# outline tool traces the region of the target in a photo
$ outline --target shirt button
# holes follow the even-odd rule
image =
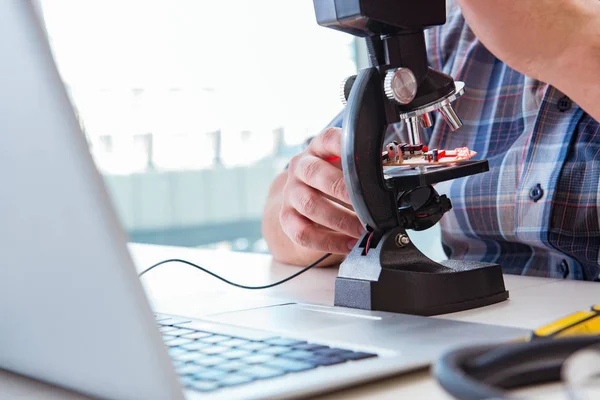
[[[532,188],[531,189],[529,194],[531,199],[535,202],[539,201],[543,196],[544,192],[540,184],[538,183],[537,185]]]
[[[569,266],[567,261],[566,260],[562,260],[562,261],[559,265],[558,271],[562,274],[563,278],[565,278],[568,276],[569,272]]]
[[[566,96],[564,96],[559,99],[557,103],[557,107],[561,112],[565,112],[571,109],[572,105],[572,102],[570,98]]]

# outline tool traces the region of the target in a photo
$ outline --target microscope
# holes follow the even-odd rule
[[[450,199],[438,193],[432,186],[437,183],[486,172],[490,169],[487,160],[468,159],[443,164],[435,163],[413,166],[401,166],[384,169],[383,158],[390,156],[383,151],[385,134],[389,124],[406,123],[410,149],[422,149],[421,130],[432,126],[431,113],[439,113],[452,131],[458,130],[463,124],[451,105],[465,92],[464,83],[428,66],[424,29],[446,23],[446,0],[313,0],[317,24],[365,39],[370,65],[342,82],[342,94],[345,105],[342,129],[342,164],[345,181],[354,210],[367,231],[342,263],[335,284],[335,306],[429,316],[476,308],[504,301],[508,298],[500,265],[475,261],[447,260],[439,263],[427,258],[412,242],[406,230],[422,231],[433,227],[452,206]]]

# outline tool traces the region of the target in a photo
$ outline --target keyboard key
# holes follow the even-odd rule
[[[206,369],[203,371],[201,371],[196,374],[194,374],[194,378],[197,379],[205,380],[209,380],[213,381],[221,379],[227,376],[229,372],[225,371],[216,369]]]
[[[203,342],[208,343],[217,343],[228,340],[232,339],[232,338],[228,336],[216,335],[211,335],[211,336],[199,339],[200,340]]]
[[[193,332],[184,335],[185,338],[192,339],[199,339],[207,337],[212,335],[211,333],[196,331],[191,331]]]
[[[211,344],[205,343],[198,341],[193,341],[193,342],[181,346],[181,348],[182,348],[189,351],[197,351],[202,349],[206,347],[212,346]]]
[[[174,324],[173,322],[169,325],[171,325],[178,328],[185,329],[194,330],[196,329],[193,329],[187,325],[190,321],[191,322],[190,320],[182,319],[177,319]]]
[[[269,347],[269,345],[265,343],[259,342],[252,342],[247,344],[239,346],[240,349],[251,351],[255,351],[264,349]]]
[[[174,336],[166,334],[163,334],[162,337],[164,342],[178,338],[178,336]]]
[[[172,347],[184,345],[192,343],[192,340],[179,337],[174,339],[166,341],[165,342],[166,345]]]
[[[168,333],[169,335],[176,336],[181,336],[190,334],[194,333],[194,331],[190,329],[178,328],[177,329],[171,330],[167,332],[162,332],[164,333]]]
[[[248,365],[238,360],[234,360],[223,364],[215,365],[214,368],[230,372],[232,371],[236,371],[248,367]]]
[[[159,328],[159,331],[162,333],[167,333],[171,331],[176,331],[179,329],[171,326],[163,326]]]
[[[253,378],[249,376],[239,375],[235,374],[237,375],[229,375],[223,379],[219,380],[218,382],[221,387],[233,386],[248,383],[253,381],[254,379]]]
[[[238,349],[232,349],[228,351],[220,354],[220,356],[229,359],[237,359],[251,355],[252,353],[244,350]]]
[[[342,358],[338,357],[325,357],[317,356],[312,358],[303,360],[304,361],[308,363],[321,366],[326,366],[338,364],[346,362],[347,361]]]
[[[272,338],[274,339],[269,339],[264,341],[264,342],[272,345],[281,346],[287,346],[291,347],[300,345],[306,343],[306,341],[296,340],[297,339],[281,338]]]
[[[173,358],[179,356],[179,355],[187,353],[187,351],[181,348],[177,347],[172,347],[174,348],[169,348],[168,351],[169,355]]]
[[[206,381],[193,381],[187,386],[192,389],[203,392],[208,392],[216,390],[219,386],[216,382]]]
[[[261,341],[269,339],[274,337],[274,335],[260,331],[255,330],[207,322],[205,321],[193,321],[186,325],[186,327],[199,331],[210,332],[232,338],[242,338],[250,340]]]
[[[294,346],[294,350],[301,350],[310,351],[323,350],[329,348],[329,346],[327,346],[316,344],[310,343],[306,343],[296,346]]]
[[[254,354],[243,358],[240,360],[248,364],[261,364],[271,360],[274,358],[272,355],[262,354]]]
[[[374,357],[378,357],[377,356],[376,354],[361,352],[353,352],[349,354],[342,354],[342,358],[344,358],[347,360],[360,360]]]
[[[298,372],[312,369],[316,368],[316,365],[296,360],[277,358],[263,364],[261,366],[277,369],[283,370],[287,372]]]
[[[259,353],[263,354],[278,355],[286,353],[287,353],[293,350],[289,347],[279,346],[271,346],[269,347],[259,351]]]
[[[219,344],[223,346],[234,347],[238,347],[246,344],[251,343],[250,341],[245,339],[240,339],[237,338],[233,339],[221,342]]]
[[[185,354],[181,354],[175,357],[175,359],[179,361],[190,362],[198,362],[196,361],[203,358],[208,357],[208,356],[198,352],[186,352]]]
[[[351,350],[335,348],[327,348],[329,349],[324,349],[315,351],[315,354],[319,356],[323,356],[327,357],[331,356],[335,356],[339,355],[340,356],[345,353],[352,353],[352,351]]]
[[[299,359],[301,360],[315,357],[315,354],[311,352],[307,351],[299,350],[295,350],[297,351],[292,351],[288,353],[282,354],[281,357],[295,359]]]
[[[222,357],[216,356],[203,356],[202,358],[195,360],[194,359],[194,363],[205,366],[210,367],[208,366],[213,366],[227,362],[228,360]]]
[[[251,377],[255,379],[266,379],[284,375],[285,373],[284,371],[276,369],[264,367],[259,365],[254,365],[238,371],[239,374]]]
[[[188,387],[194,382],[193,378],[191,376],[183,375],[185,376],[180,376],[180,381],[182,386]]]
[[[231,348],[220,346],[210,346],[210,345],[198,350],[201,352],[208,355],[213,355],[229,351],[230,349]]]
[[[205,371],[206,371],[206,368],[202,366],[188,363],[176,369],[176,370],[179,375],[191,375]]]

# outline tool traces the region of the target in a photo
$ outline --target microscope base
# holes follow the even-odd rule
[[[334,306],[426,316],[438,315],[487,306],[508,299],[509,293],[505,289],[501,265],[477,262],[448,260],[439,264],[447,268],[444,272],[422,272],[407,270],[382,268],[377,280],[356,279],[345,277],[336,277]]]

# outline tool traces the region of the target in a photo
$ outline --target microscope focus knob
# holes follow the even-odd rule
[[[398,68],[387,71],[384,82],[384,90],[386,95],[390,100],[402,105],[408,104],[415,98],[418,88],[417,80],[413,72],[407,68]]]
[[[343,80],[340,89],[340,98],[343,104],[346,105],[353,85],[357,77],[357,75],[353,75],[348,77]]]

